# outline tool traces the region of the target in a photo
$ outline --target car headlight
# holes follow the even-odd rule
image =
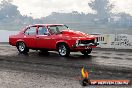
[[[79,40],[76,40],[76,46],[80,45],[79,44]]]
[[[98,43],[97,38],[95,38],[94,43],[97,43],[97,41]]]

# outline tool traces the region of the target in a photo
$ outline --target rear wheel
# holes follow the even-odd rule
[[[70,52],[70,50],[67,44],[63,43],[62,43],[58,45],[58,52],[60,56],[64,57],[69,56]]]
[[[17,48],[20,53],[27,53],[29,50],[26,46],[24,42],[18,42],[17,44]]]
[[[85,56],[89,55],[91,53],[92,49],[88,49],[80,52]]]

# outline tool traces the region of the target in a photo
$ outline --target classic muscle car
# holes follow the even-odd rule
[[[92,49],[93,48],[94,48],[98,45],[97,38],[96,36],[90,35],[87,34],[79,31],[75,31],[68,28],[66,25],[62,24],[34,24],[36,25],[31,25],[26,27],[21,30],[18,34],[9,36],[9,44],[13,46],[16,46],[17,48],[20,53],[25,53],[29,52],[29,49],[39,50],[43,52],[54,51],[58,51],[59,55],[64,57],[65,56],[69,56],[70,52],[75,52],[80,51],[83,55],[87,55],[91,53]]]

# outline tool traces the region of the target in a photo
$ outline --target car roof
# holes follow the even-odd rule
[[[35,24],[33,25],[28,25],[31,26],[49,26],[60,25],[65,25],[63,24]]]

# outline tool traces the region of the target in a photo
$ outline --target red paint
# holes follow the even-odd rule
[[[37,25],[32,25],[25,28],[21,30],[18,34],[14,35],[11,35],[9,38],[9,44],[13,46],[16,46],[16,43],[19,41],[23,41],[26,45],[27,47],[32,49],[33,48],[39,49],[44,48],[51,50],[56,50],[56,45],[61,42],[63,42],[67,44],[71,50],[72,51],[81,51],[87,48],[85,47],[74,47],[76,42],[76,40],[91,40],[96,38],[96,36],[89,35],[82,32],[70,30],[71,29],[67,30],[63,30],[61,34],[45,35],[38,35],[38,27],[42,27],[43,26],[47,28],[47,31],[48,29],[49,31],[48,26],[52,26],[56,25],[63,26],[63,24],[35,24]],[[36,34],[34,35],[27,35],[23,33],[27,30],[28,27],[33,27],[31,26],[36,26]],[[91,46],[90,47],[90,48],[94,48],[97,46],[95,45]]]

